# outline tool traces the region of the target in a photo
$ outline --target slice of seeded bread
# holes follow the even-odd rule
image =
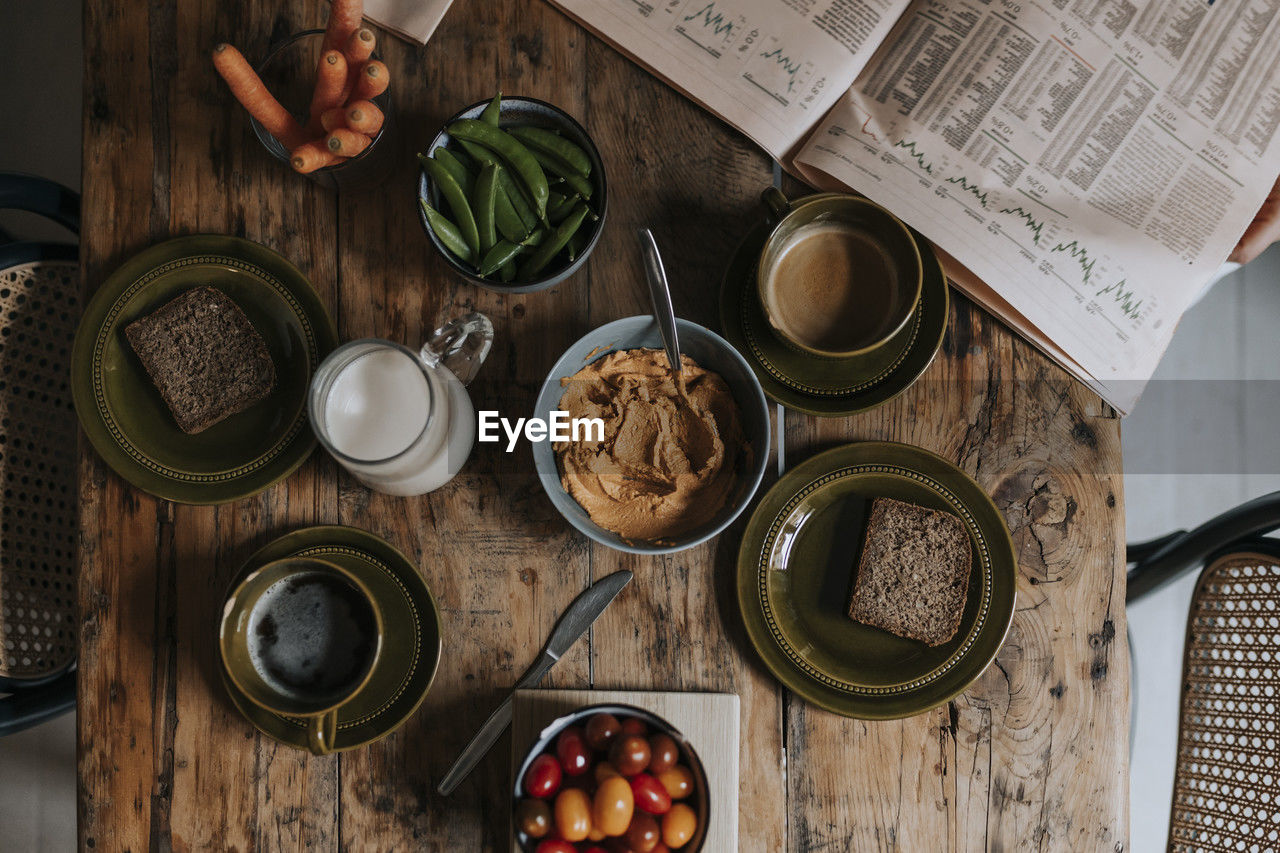
[[[151,313],[127,325],[125,335],[183,432],[197,434],[228,416],[245,409],[268,396],[275,386],[275,368],[264,340],[239,307],[222,292],[208,285],[188,290]]]
[[[894,499],[878,498],[873,501],[848,614],[854,620],[936,647],[950,641],[958,630],[966,602],[971,564],[970,538],[961,519],[949,512],[927,509]]]

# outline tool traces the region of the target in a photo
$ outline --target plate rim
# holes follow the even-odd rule
[[[281,440],[280,448],[268,461],[232,477],[210,482],[169,476],[141,464],[111,436],[112,427],[102,417],[98,403],[99,371],[96,367],[98,344],[118,300],[157,268],[189,258],[218,255],[257,268],[274,277],[298,302],[297,308],[315,337],[312,357],[317,365],[338,342],[337,330],[329,310],[311,282],[293,263],[271,247],[240,237],[223,234],[191,234],[170,239],[146,247],[123,261],[96,289],[81,314],[72,346],[70,380],[74,407],[82,429],[98,456],[117,474],[137,488],[159,498],[188,505],[218,505],[250,497],[268,489],[294,473],[314,451],[317,442],[307,426],[305,404]],[[254,485],[254,476],[274,465],[282,465],[266,482]]]
[[[836,714],[855,719],[880,720],[900,719],[921,714],[947,703],[971,687],[996,659],[1008,636],[1016,609],[1018,570],[1017,556],[1007,524],[987,491],[958,466],[938,454],[918,446],[892,441],[862,441],[846,443],[814,455],[787,472],[762,496],[747,523],[736,560],[735,584],[740,614],[750,642],[765,667],[784,686],[809,703]],[[912,704],[911,699],[929,686],[890,694],[850,694],[822,685],[796,666],[774,642],[759,606],[757,572],[765,537],[758,533],[777,516],[766,519],[760,513],[769,501],[785,495],[784,505],[806,485],[826,472],[849,466],[848,456],[861,453],[881,458],[887,453],[904,453],[933,464],[939,464],[985,500],[985,507],[999,523],[1001,535],[992,544],[992,612],[989,619],[995,640],[974,674],[922,703]],[[997,605],[996,586],[1004,574],[1009,588],[1007,612],[994,610]],[[885,709],[880,707],[887,699],[905,707]]]

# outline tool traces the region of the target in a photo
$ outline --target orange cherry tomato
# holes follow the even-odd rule
[[[648,765],[651,756],[648,741],[643,737],[636,735],[624,735],[616,740],[610,749],[609,758],[610,762],[618,772],[624,776],[633,776],[643,771]]]
[[[575,842],[586,840],[591,830],[591,803],[585,791],[577,788],[566,788],[556,797],[554,809],[556,828],[560,837],[566,841]]]
[[[624,834],[632,821],[634,810],[634,802],[631,786],[626,779],[616,775],[604,779],[600,784],[594,799],[592,816],[594,825],[606,836],[620,836]]]
[[[598,784],[610,777],[618,777],[620,775],[614,767],[606,761],[601,761],[595,765],[594,772],[595,778]]]
[[[525,799],[520,802],[517,808],[516,821],[521,831],[532,838],[541,838],[547,835],[552,825],[552,816],[550,807],[545,801],[537,799]]]
[[[683,765],[677,765],[671,769],[658,775],[658,780],[673,800],[679,800],[689,796],[694,790],[694,777],[687,767]]]
[[[636,812],[626,832],[626,838],[627,842],[635,853],[652,853],[661,841],[661,831],[658,823],[653,817],[642,812]]]
[[[683,803],[676,803],[662,819],[662,840],[668,847],[679,848],[686,844],[692,839],[697,827],[697,817],[692,808]]]
[[[651,773],[656,775],[671,769],[678,762],[680,755],[678,746],[672,737],[666,734],[658,733],[649,738],[651,757],[647,770]]]
[[[672,806],[672,798],[663,785],[652,775],[648,773],[640,773],[631,778],[631,788],[635,802],[635,807],[650,814],[659,815],[667,813]]]

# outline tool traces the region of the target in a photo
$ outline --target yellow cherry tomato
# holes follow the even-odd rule
[[[694,778],[690,770],[683,765],[677,765],[668,770],[658,774],[658,780],[667,791],[673,800],[679,800],[689,796],[693,792],[694,784]]]
[[[634,801],[632,790],[629,782],[620,776],[615,775],[607,777],[601,781],[595,795],[592,814],[595,825],[607,836],[619,836],[625,833],[633,817]]]
[[[591,830],[591,803],[585,791],[577,788],[563,789],[557,796],[554,807],[555,823],[560,837],[567,841],[574,842],[586,840]]]
[[[673,849],[681,847],[691,840],[697,828],[697,820],[696,815],[692,808],[683,803],[675,803],[667,814],[662,817],[662,835],[663,843]]]

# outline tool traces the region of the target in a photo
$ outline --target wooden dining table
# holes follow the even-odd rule
[[[1101,399],[988,314],[956,293],[942,349],[922,379],[889,403],[854,417],[823,419],[779,409],[774,434],[786,467],[839,443],[881,438],[922,446],[956,463],[988,491],[1011,530],[1018,562],[1017,612],[997,659],[967,691],[942,707],[904,720],[868,723],[810,707],[771,677],[749,642],[735,598],[735,561],[745,518],[707,544],[667,556],[633,556],[590,542],[558,515],[538,482],[528,445],[479,444],[459,476],[438,491],[411,499],[371,493],[319,451],[291,477],[255,496],[217,507],[174,504],[141,492],[109,469],[82,438],[80,453],[78,828],[82,848],[98,850],[509,850],[510,741],[504,737],[451,798],[435,793],[439,778],[531,661],[563,608],[594,579],[628,568],[636,578],[545,680],[543,687],[733,692],[741,698],[739,851],[1125,850],[1128,845],[1129,662],[1125,620],[1124,525],[1119,416]],[[331,193],[269,157],[210,63],[210,48],[225,39],[254,59],[287,34],[324,24],[328,6],[318,0],[205,0],[144,4],[84,0],[83,294],[87,297],[131,254],[174,235],[226,232],[268,245],[298,265],[327,304],[343,340],[375,335],[415,346],[440,323],[470,310],[484,311],[497,327],[494,349],[470,390],[478,408],[525,415],[554,359],[581,334],[612,319],[649,312],[635,227],[652,227],[664,252],[678,315],[715,328],[719,278],[737,243],[761,215],[760,192],[774,181],[774,164],[752,143],[545,3],[456,1],[425,48],[378,29],[379,48],[391,71],[398,168],[372,191]],[[351,524],[384,537],[415,561],[442,609],[443,655],[423,707],[388,738],[348,753],[315,758],[262,736],[233,708],[219,681],[215,626],[228,581],[249,554],[282,533],[315,524]],[[428,242],[416,216],[416,153],[451,114],[499,90],[553,101],[589,128],[606,164],[611,201],[603,237],[582,272],[548,291],[511,295],[477,288],[452,273]]]

